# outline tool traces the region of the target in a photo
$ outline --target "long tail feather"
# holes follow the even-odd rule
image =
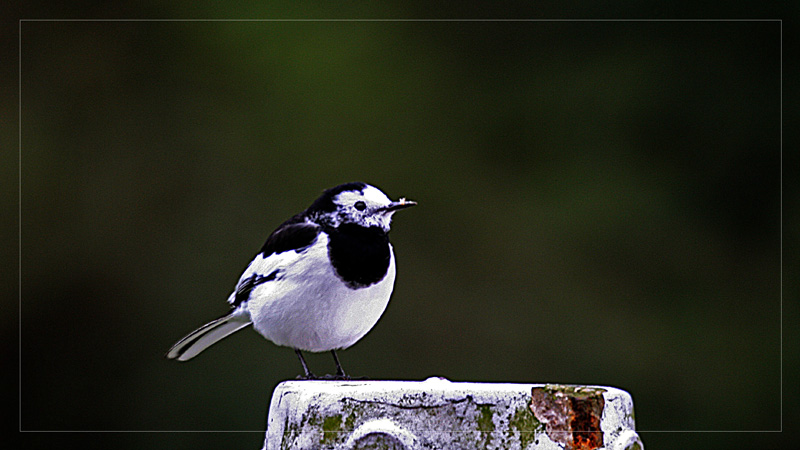
[[[251,324],[251,321],[243,321],[241,316],[235,316],[231,314],[215,320],[199,328],[188,335],[175,344],[165,356],[169,359],[176,359],[179,361],[186,361],[192,358],[205,349],[222,339]]]

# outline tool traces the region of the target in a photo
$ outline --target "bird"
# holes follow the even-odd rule
[[[388,234],[394,213],[418,204],[403,197],[394,202],[378,188],[363,182],[350,182],[327,189],[307,208],[284,222],[270,234],[259,251],[243,272],[227,300],[231,309],[229,313],[200,327],[177,342],[165,355],[169,359],[186,362],[222,339],[249,326],[275,345],[293,348],[305,373],[297,378],[315,379],[301,352],[331,352],[336,366],[336,379],[348,379],[335,351],[351,347],[371,330],[385,311],[394,287],[396,272],[394,252]]]

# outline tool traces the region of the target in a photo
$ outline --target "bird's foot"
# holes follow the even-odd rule
[[[337,374],[335,375],[327,374],[317,378],[315,378],[319,380],[336,381],[358,381],[369,380],[369,377],[355,377],[344,374]]]
[[[353,379],[349,376],[344,374],[335,374],[337,375],[326,374],[319,378],[319,379],[324,380],[347,381]]]

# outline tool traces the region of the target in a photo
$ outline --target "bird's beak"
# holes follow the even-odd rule
[[[379,209],[380,212],[384,213],[393,212],[413,206],[414,206],[418,203],[414,201],[406,200],[405,198],[401,198],[399,201],[390,203],[390,204]]]

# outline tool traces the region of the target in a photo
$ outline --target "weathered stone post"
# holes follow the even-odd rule
[[[286,381],[277,386],[271,401],[264,450],[313,449],[336,450],[387,449],[405,450],[432,449],[588,450],[600,448],[614,450],[643,450],[643,445],[635,430],[632,399],[627,392],[611,387],[525,384],[451,382],[443,378],[430,378],[422,382],[408,381]]]

